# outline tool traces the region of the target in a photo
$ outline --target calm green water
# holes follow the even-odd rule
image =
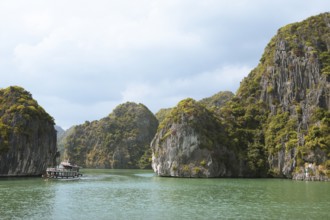
[[[289,180],[267,179],[191,179],[163,178],[155,176],[152,171],[130,170],[83,170],[84,176],[79,180],[52,180],[46,181],[39,178],[23,178],[0,179],[0,219],[125,219],[262,219],[330,219],[330,183],[322,182],[298,182]]]

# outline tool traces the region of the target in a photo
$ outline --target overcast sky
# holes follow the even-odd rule
[[[56,123],[64,128],[105,117],[119,104],[129,101],[145,104],[155,114],[159,109],[175,106],[179,100],[189,97],[199,100],[225,90],[236,91],[241,80],[257,65],[266,45],[281,26],[303,20],[308,17],[330,10],[330,0],[283,0],[270,1],[260,0],[101,0],[0,0],[0,89],[13,85],[18,85],[28,90],[43,108],[54,117]]]

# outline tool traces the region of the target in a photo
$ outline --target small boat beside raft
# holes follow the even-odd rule
[[[79,171],[80,167],[76,165],[73,165],[67,161],[63,161],[65,162],[61,162],[60,165],[54,168],[47,168],[45,176],[47,178],[76,178],[82,176],[82,175]]]

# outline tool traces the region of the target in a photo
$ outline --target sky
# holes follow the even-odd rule
[[[252,0],[111,0],[0,0],[0,89],[13,85],[18,85],[29,91],[42,107],[55,119],[55,123],[65,129],[75,125],[105,117],[118,105],[128,101],[145,104],[154,114],[161,108],[173,107],[181,100],[189,97],[197,100],[214,95],[220,91],[231,91],[235,93],[241,81],[258,63],[265,47],[280,27],[330,10],[330,0],[278,0],[274,1]]]

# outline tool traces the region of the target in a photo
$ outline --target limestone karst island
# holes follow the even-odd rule
[[[54,125],[54,120],[38,103],[28,91],[18,86],[0,89],[0,176],[41,176],[48,167],[55,166],[58,160],[69,160],[84,168],[151,169],[159,176],[178,177],[195,177],[202,178],[213,177],[272,177],[299,180],[312,180],[329,181],[330,175],[330,13],[323,13],[300,22],[287,25],[279,29],[277,33],[268,43],[258,65],[242,81],[236,94],[224,91],[199,101],[188,98],[181,101],[175,106],[160,110],[154,115],[145,105],[128,102],[117,106],[110,114],[99,120],[77,125],[64,132],[57,126],[57,134]]]

